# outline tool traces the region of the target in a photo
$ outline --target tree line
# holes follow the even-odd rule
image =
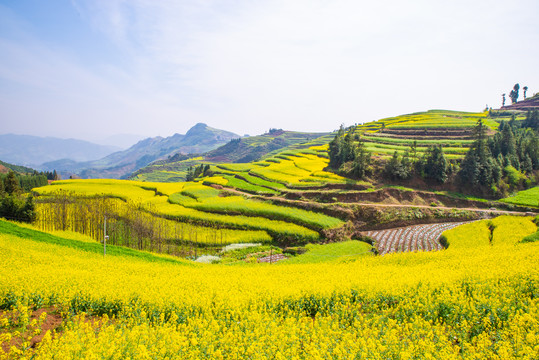
[[[366,148],[362,136],[356,132],[356,126],[345,129],[342,124],[335,137],[329,144],[329,167],[342,175],[359,179],[380,175],[391,180],[407,180],[415,176],[419,176],[427,180],[442,184],[446,182],[449,176],[454,171],[454,164],[450,163],[445,156],[442,146],[431,146],[419,157],[416,141],[402,156],[396,150],[392,157],[381,169],[375,165],[370,152]]]
[[[480,120],[475,129],[475,141],[462,162],[460,168],[458,180],[462,187],[470,186],[475,193],[487,196],[505,196],[511,191],[537,184],[538,180],[537,170],[539,170],[539,114],[537,110],[528,111],[525,121],[517,121],[513,118],[510,122],[502,121],[496,133],[490,137],[486,136],[486,129]]]
[[[106,235],[110,236],[106,244],[124,246],[140,250],[171,254],[179,256],[190,256],[206,252],[211,252],[223,243],[223,231],[219,229],[207,229],[203,232],[193,225],[163,218],[154,214],[152,208],[143,207],[137,203],[104,196],[84,197],[65,191],[58,191],[50,195],[38,197],[36,205],[37,218],[34,225],[46,231],[71,231],[87,235],[97,241],[103,241],[105,233],[105,218],[106,220]]]
[[[201,164],[198,166],[192,166],[188,167],[186,175],[186,181],[193,181],[197,178],[203,176],[211,176],[212,174],[209,164]]]

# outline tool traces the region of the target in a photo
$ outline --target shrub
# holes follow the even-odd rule
[[[307,248],[303,247],[288,247],[283,250],[283,251],[284,254],[288,254],[294,256],[303,254],[307,252]]]
[[[522,243],[526,243],[539,241],[539,231],[537,232],[536,232],[523,238],[521,241]]]

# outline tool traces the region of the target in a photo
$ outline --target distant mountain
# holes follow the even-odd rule
[[[154,162],[147,166],[138,170],[132,174],[130,178],[151,181],[172,181],[185,180],[186,168],[203,163],[246,163],[268,157],[287,149],[291,150],[307,148],[311,146],[327,144],[331,141],[334,136],[329,133],[310,133],[287,131],[279,129],[272,129],[268,133],[261,135],[241,138],[237,137],[225,144],[198,157],[189,156],[185,156],[177,154],[169,158]]]
[[[86,141],[71,139],[63,139],[51,137],[42,137],[23,135],[6,134],[0,136],[0,159],[10,163],[35,167],[39,169],[41,164],[47,162],[67,158],[76,161],[89,161],[99,159],[112,153],[120,149],[116,147],[99,145]]]
[[[56,161],[43,164],[46,169],[55,169],[63,173],[74,173],[84,178],[119,178],[124,177],[156,160],[179,154],[203,153],[216,148],[240,136],[231,132],[212,128],[202,123],[194,125],[185,135],[178,134],[168,137],[155,137],[142,140],[126,150],[113,153],[99,160],[87,162],[74,162],[67,160]]]

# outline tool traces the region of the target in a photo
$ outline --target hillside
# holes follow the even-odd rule
[[[204,160],[211,162],[236,163],[247,163],[259,160],[270,153],[298,144],[309,143],[313,140],[328,135],[328,133],[305,133],[279,130],[275,129],[273,131],[259,136],[254,136],[242,138],[236,141],[232,141],[224,146],[204,154]]]
[[[75,173],[84,178],[121,178],[141,168],[158,159],[165,158],[179,154],[200,153],[208,151],[240,136],[233,133],[212,128],[200,123],[192,127],[185,135],[181,134],[175,134],[167,138],[160,137],[148,138],[140,141],[136,144],[126,150],[113,153],[99,160],[81,163],[69,161],[61,161],[51,162],[44,164],[46,169],[55,169],[60,172]]]
[[[539,109],[539,93],[533,96],[528,98],[524,100],[519,101],[513,104],[505,106],[500,108],[500,110],[509,110],[526,111],[530,110]]]
[[[8,163],[5,162],[0,160],[0,173],[6,173],[10,171],[13,171],[20,174],[30,174],[34,173],[35,170],[31,168],[23,166],[15,165]]]
[[[488,134],[493,134],[499,123],[489,118],[487,113],[471,113],[443,110],[431,110],[426,112],[422,112],[383,119],[357,126],[356,131],[363,136],[367,149],[375,156],[386,158],[392,155],[395,151],[402,156],[415,142],[416,146],[417,156],[422,155],[430,145],[443,145],[444,152],[449,159],[462,159],[473,141],[473,130],[479,119],[483,120],[490,130]]]
[[[307,133],[287,131],[274,129],[271,131],[262,135],[234,139],[218,148],[197,157],[174,156],[170,158],[158,161],[134,173],[130,178],[135,180],[158,181],[184,181],[186,176],[187,168],[202,164],[239,163],[247,163],[257,161],[286,150],[306,149],[312,146],[325,144],[331,140],[331,136],[327,133]]]
[[[43,163],[67,158],[76,161],[87,161],[99,159],[120,149],[116,147],[99,145],[85,141],[72,139],[62,139],[50,137],[42,137],[23,135],[6,134],[0,136],[0,159],[14,164],[31,166],[41,170],[42,169],[54,170],[51,168],[43,168],[39,166]]]

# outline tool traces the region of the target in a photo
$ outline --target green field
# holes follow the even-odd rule
[[[307,252],[303,254],[293,257],[282,264],[295,264],[318,263],[337,261],[341,262],[354,261],[364,256],[373,256],[372,246],[364,242],[354,240],[342,242],[321,245],[313,244],[309,244],[306,246]]]
[[[508,197],[500,200],[501,201],[513,204],[525,206],[539,207],[539,187],[535,187],[530,189],[519,192],[513,196]]]

